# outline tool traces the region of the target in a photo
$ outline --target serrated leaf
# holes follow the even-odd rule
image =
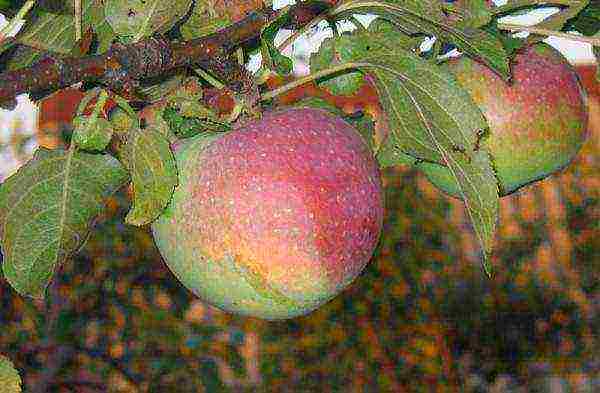
[[[290,16],[286,13],[282,13],[280,16],[264,26],[261,31],[261,52],[264,65],[268,68],[282,75],[288,75],[293,69],[293,61],[281,53],[274,44],[274,39],[278,31],[284,26],[290,22]]]
[[[2,386],[2,391],[6,393],[19,393],[22,391],[21,388],[22,381],[18,371],[14,367],[11,361],[7,358],[1,355],[0,356],[0,386]]]
[[[73,141],[80,149],[91,151],[100,151],[104,150],[111,140],[113,133],[112,124],[105,118],[90,116],[76,116],[73,121],[73,125],[74,129],[73,134]]]
[[[193,0],[175,0],[171,1],[157,0],[104,0],[106,19],[112,28],[124,43],[129,43],[136,42],[155,33],[165,33],[175,25],[179,20],[185,16]]]
[[[89,232],[93,219],[104,209],[104,201],[127,181],[127,172],[113,156],[79,152],[72,150],[50,150],[41,148],[36,151],[33,158],[4,182],[0,188],[0,234],[4,258],[3,269],[5,276],[9,282],[20,294],[41,299],[55,269],[82,246]]]
[[[496,37],[481,29],[463,28],[445,23],[433,16],[421,7],[415,6],[416,1],[407,1],[381,0],[377,1],[367,0],[350,0],[337,7],[336,12],[343,14],[359,12],[369,12],[380,16],[397,25],[399,29],[406,30],[406,26],[411,26],[412,33],[419,32],[423,34],[436,36],[443,41],[452,43],[469,56],[479,59],[491,68],[506,80],[510,79],[510,70],[507,54],[500,40]]]
[[[499,211],[499,192],[497,179],[493,170],[489,154],[484,150],[475,151],[470,157],[458,152],[447,149],[440,144],[440,150],[449,169],[457,180],[467,210],[479,242],[483,252],[483,266],[486,273],[491,277],[492,269],[489,258],[492,251]]]
[[[170,148],[169,142],[162,133],[154,128],[150,127],[142,130],[138,128],[132,129],[124,150],[132,177],[133,195],[133,205],[125,220],[130,224],[139,226],[151,223],[160,215],[168,204],[178,183],[177,169],[175,158]]]
[[[71,53],[76,45],[74,15],[55,13],[37,9],[32,19],[27,21],[24,27],[19,33],[13,43],[24,45],[17,55],[11,58],[8,63],[9,70],[28,66],[39,60],[42,54],[46,52],[57,54],[67,55]],[[102,32],[104,40],[112,39],[110,30],[105,20],[102,0],[82,0],[82,30],[86,31],[89,27],[96,33]]]
[[[436,161],[449,167],[459,183],[465,203],[484,253],[484,266],[489,275],[490,269],[488,258],[495,234],[499,202],[498,185],[487,153],[480,151],[478,141],[480,133],[488,126],[481,112],[467,92],[463,90],[448,72],[421,59],[409,52],[402,53],[398,50],[395,54],[381,53],[362,60],[356,65],[362,70],[372,76],[390,125],[390,132],[378,156],[379,162],[405,163],[406,154],[421,160]],[[390,156],[380,155],[394,153]]]
[[[188,20],[180,27],[182,36],[186,40],[202,37],[213,33],[231,24],[232,22],[228,15],[223,15],[219,13],[215,7],[214,0],[196,0],[193,10]]]
[[[374,77],[374,83],[390,124],[390,133],[383,143],[419,159],[443,163],[443,159],[435,142],[431,137],[430,128],[439,132],[444,145],[454,150],[471,151],[475,149],[478,134],[487,128],[487,123],[481,112],[467,92],[463,90],[453,76],[448,72],[419,58],[411,52],[398,51],[394,54],[380,53],[361,61],[363,70]]]

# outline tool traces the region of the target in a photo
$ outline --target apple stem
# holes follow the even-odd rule
[[[356,63],[345,63],[340,65],[322,70],[306,76],[299,78],[276,89],[268,91],[261,95],[260,101],[267,101],[305,84],[325,77],[333,74],[351,69],[357,68],[362,64]]]
[[[600,46],[600,38],[589,37],[577,35],[570,33],[566,33],[558,31],[540,28],[529,26],[518,25],[506,23],[498,23],[497,27],[501,30],[516,32],[529,32],[529,33],[547,36],[554,36],[584,43],[590,44],[594,46]]]

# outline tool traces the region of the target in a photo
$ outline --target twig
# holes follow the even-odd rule
[[[336,73],[359,67],[362,63],[345,63],[340,65],[325,69],[295,80],[276,89],[264,93],[260,98],[261,101],[267,101],[296,88],[312,81],[323,78]]]
[[[135,91],[140,80],[159,76],[171,70],[193,66],[201,67],[222,79],[228,85],[232,84],[245,85],[234,78],[245,77],[236,62],[230,60],[229,56],[238,47],[258,37],[263,27],[278,17],[280,13],[266,7],[250,13],[243,19],[213,34],[185,42],[171,42],[161,37],[153,37],[130,45],[114,44],[108,52],[104,54],[77,58],[67,58],[47,57],[30,67],[0,74],[0,103],[10,101],[20,94],[60,89],[82,81],[100,83],[121,95],[130,98],[135,97]],[[298,28],[308,23],[321,13],[326,12],[327,8],[314,6],[311,2],[302,2],[292,6],[289,10],[291,28]]]
[[[18,12],[4,28],[0,32],[0,41],[7,37],[7,36],[16,26],[20,21],[24,19],[28,12],[32,9],[36,2],[36,0],[28,0],[20,9]]]
[[[540,35],[549,36],[553,36],[568,39],[574,41],[590,44],[594,46],[600,46],[600,38],[598,38],[583,36],[546,29],[533,27],[534,26],[526,26],[504,23],[498,23],[498,29],[515,32],[527,32]]]
[[[508,14],[517,11],[524,9],[531,8],[531,9],[543,7],[561,6],[566,7],[573,5],[573,0],[513,0],[504,5],[495,7],[489,10],[491,13],[496,16]]]
[[[77,42],[81,40],[82,36],[82,0],[74,0],[74,11],[75,19],[74,17],[75,28],[76,40]]]

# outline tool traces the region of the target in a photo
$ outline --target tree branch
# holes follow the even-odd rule
[[[30,67],[0,74],[0,103],[11,102],[18,94],[41,92],[60,89],[79,82],[91,82],[100,83],[128,98],[133,98],[139,81],[148,78],[159,76],[171,70],[193,66],[201,67],[212,72],[233,88],[241,88],[248,84],[239,82],[240,71],[228,56],[238,47],[258,37],[263,27],[278,17],[280,13],[266,7],[249,13],[244,19],[210,35],[185,42],[171,42],[162,37],[152,37],[130,45],[114,44],[105,54],[76,58],[61,58],[49,56]],[[291,6],[288,11],[291,19],[290,27],[297,28],[307,24],[338,1],[330,1],[319,6],[315,6],[315,2],[304,2]]]
[[[528,32],[533,34],[537,34],[545,36],[553,36],[579,42],[590,44],[593,46],[600,46],[600,38],[590,37],[568,33],[552,30],[540,28],[533,26],[527,26],[505,23],[498,23],[497,27],[501,30],[505,30],[513,32]]]

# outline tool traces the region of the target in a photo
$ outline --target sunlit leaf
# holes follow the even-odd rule
[[[458,9],[461,13],[461,19],[459,23],[460,26],[466,28],[479,28],[488,24],[492,19],[492,15],[488,6],[485,0],[462,0],[458,2]]]
[[[321,45],[318,52],[311,55],[310,62],[311,72],[315,72],[359,58],[367,56],[369,52],[382,50],[393,51],[397,48],[408,49],[416,43],[415,39],[405,35],[393,28],[390,23],[383,20],[376,20],[369,27],[369,31],[349,33],[326,39]],[[359,72],[347,72],[320,82],[319,85],[335,95],[352,95],[363,85],[364,76]]]

